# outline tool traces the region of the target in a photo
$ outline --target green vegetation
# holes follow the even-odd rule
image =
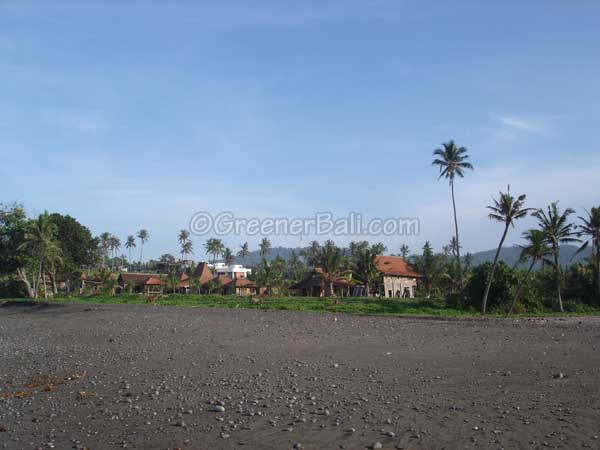
[[[270,297],[257,299],[213,294],[206,295],[188,294],[165,295],[155,302],[148,304],[147,298],[141,295],[131,294],[122,294],[118,296],[106,295],[100,295],[84,297],[57,297],[48,301],[54,303],[88,303],[111,304],[136,304],[152,306],[169,306],[277,310],[375,315],[426,317],[462,317],[466,318],[480,316],[476,308],[451,307],[442,299],[430,299],[422,298],[407,300],[400,300],[371,297],[367,298],[351,297],[337,299],[327,298],[295,297]],[[587,307],[568,303],[565,315],[600,315],[600,308]],[[541,309],[517,315],[536,316],[556,316],[556,312]],[[489,315],[493,317],[506,317],[502,312],[495,310]],[[7,301],[26,301],[21,298]]]

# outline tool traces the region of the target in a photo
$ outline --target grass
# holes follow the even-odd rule
[[[154,305],[198,307],[229,308],[300,311],[345,313],[356,314],[381,315],[425,317],[478,317],[479,313],[473,310],[465,310],[448,307],[444,300],[419,298],[415,299],[390,299],[371,297],[367,298],[363,297],[340,298],[288,297],[261,298],[260,303],[253,303],[249,298],[221,295],[198,295],[192,294],[184,295],[174,294],[161,297]],[[50,302],[71,303],[130,304],[148,304],[145,296],[133,294],[122,294],[115,296],[102,295],[78,297],[60,297],[50,300]],[[600,310],[595,309],[562,314],[566,316],[600,315]],[[550,311],[516,314],[516,316],[557,316],[556,312]],[[505,313],[497,312],[492,312],[487,316],[494,317],[505,317]],[[13,301],[23,301],[27,299],[13,299]]]

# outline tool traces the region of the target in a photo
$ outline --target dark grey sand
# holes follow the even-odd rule
[[[442,449],[600,449],[600,319],[434,320],[268,311],[122,305],[80,305],[22,306],[0,305],[0,442],[0,448],[18,449],[53,448],[218,449],[367,448]]]

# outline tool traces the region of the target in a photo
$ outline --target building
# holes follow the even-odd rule
[[[118,277],[117,282],[118,286],[117,288],[118,292],[126,291],[130,290],[134,293],[139,293],[149,295],[158,295],[163,293],[166,282],[162,280],[159,274],[147,273],[121,273]]]
[[[418,280],[421,276],[410,265],[404,258],[392,256],[378,256],[375,262],[377,269],[381,272],[383,277],[382,281],[383,297],[391,297],[414,298]]]
[[[301,296],[316,297],[322,297],[329,293],[330,286],[325,272],[320,268],[315,268],[307,274],[304,279],[291,286],[290,289],[298,292]],[[332,279],[333,289],[333,294],[337,296],[351,296],[356,285],[350,281],[341,278]]]
[[[214,264],[210,264],[209,267],[212,267],[216,275],[228,275],[231,279],[240,278],[247,278],[248,275],[252,273],[251,269],[238,264],[228,265],[222,262],[219,262]]]

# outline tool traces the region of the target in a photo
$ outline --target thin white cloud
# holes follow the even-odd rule
[[[512,129],[521,131],[525,131],[535,133],[545,133],[547,130],[547,126],[542,122],[524,118],[510,115],[500,116],[497,120],[503,125]]]

